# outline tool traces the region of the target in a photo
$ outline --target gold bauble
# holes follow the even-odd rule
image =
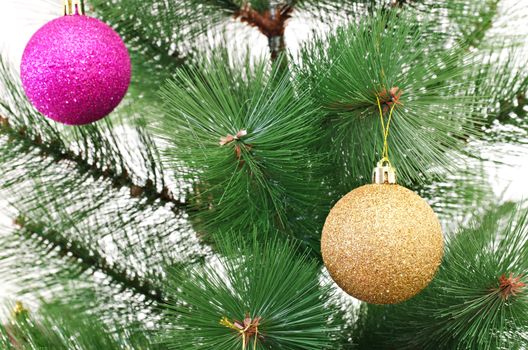
[[[326,220],[322,234],[321,247],[324,262],[332,278],[344,291],[358,299],[375,304],[392,304],[404,301],[414,296],[429,284],[441,263],[443,252],[443,237],[439,221],[433,210],[420,196],[401,186],[394,184],[369,184],[356,189],[347,194],[334,206]]]

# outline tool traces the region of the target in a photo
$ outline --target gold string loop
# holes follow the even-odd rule
[[[380,115],[380,120],[382,129],[383,141],[383,145],[382,156],[372,173],[372,183],[377,184],[396,184],[396,172],[391,163],[389,156],[389,147],[388,138],[394,109],[397,104],[402,104],[399,100],[402,92],[398,87],[394,87],[387,92],[387,90],[383,90],[379,95],[376,95],[377,103]],[[385,103],[385,107],[382,109],[380,98],[389,98]],[[385,122],[384,113],[389,111],[387,122]]]
[[[392,103],[392,107],[391,105],[389,115],[386,125],[383,111],[381,105],[380,99],[378,95],[376,95],[377,103],[379,109],[383,138],[383,145],[382,158],[379,163],[383,163],[387,162],[390,166],[391,164],[389,156],[389,148],[388,137],[394,109],[397,103]]]

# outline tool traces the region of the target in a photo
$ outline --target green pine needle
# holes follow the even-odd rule
[[[256,225],[265,231],[272,227],[288,233],[308,232],[294,229],[296,221],[309,228],[313,218],[304,216],[306,212],[317,206],[320,189],[314,182],[314,173],[318,168],[319,155],[313,153],[312,148],[318,137],[316,108],[306,94],[295,91],[289,75],[258,61],[251,69],[248,62],[226,64],[227,57],[219,55],[208,60],[198,68],[178,71],[176,80],[169,82],[162,90],[162,96],[166,102],[166,115],[159,128],[171,144],[167,156],[172,160],[177,159],[177,168],[182,162],[189,168],[194,181],[194,203],[198,210],[197,219],[200,229],[212,231],[224,231],[232,229],[243,232]],[[235,136],[243,131],[248,133],[221,145],[223,138]],[[314,231],[306,235],[318,236],[320,232]]]
[[[203,247],[186,221],[186,205],[178,199],[184,196],[183,181],[177,178],[179,172],[173,172],[170,180],[159,158],[157,142],[147,132],[145,126],[114,126],[112,115],[97,123],[80,127],[64,127],[42,116],[30,105],[14,72],[0,59],[0,179],[0,198],[16,218],[24,218],[23,235],[18,242],[22,246],[22,241],[33,241],[46,247],[59,250],[62,254],[77,258],[91,274],[107,274],[125,287],[155,299],[162,299],[161,267],[179,262],[183,264],[201,257]],[[35,281],[26,281],[25,288],[39,290],[42,283],[50,283],[47,288],[59,283],[52,276],[40,277]],[[23,276],[30,269],[42,269],[47,259],[35,260],[31,265],[23,264],[17,269]],[[13,268],[0,262],[0,270]],[[167,181],[172,184],[172,192],[168,187]],[[0,241],[0,246],[8,242]]]
[[[221,350],[242,348],[242,338],[238,331],[229,327],[237,321],[243,322],[246,316],[254,321],[258,318],[258,338],[254,335],[249,337],[248,349],[303,349],[334,349],[339,345],[334,343],[337,327],[329,321],[334,311],[325,304],[330,296],[329,285],[320,285],[320,270],[316,261],[310,259],[305,255],[299,256],[297,244],[269,237],[264,244],[255,243],[247,243],[237,235],[230,234],[218,239],[218,249],[225,256],[211,263],[190,268],[172,271],[168,277],[170,301],[166,307],[167,318],[173,325],[167,325],[164,331],[165,341],[169,349],[212,349]]]
[[[503,47],[504,54],[498,59],[495,51],[483,54],[479,59],[480,63],[475,73],[479,83],[477,86],[477,93],[488,98],[482,98],[481,104],[489,125],[492,126],[494,122],[506,123],[519,126],[526,130],[525,122],[526,118],[522,118],[527,114],[525,108],[528,103],[527,99],[528,93],[528,71],[527,66],[528,60],[525,53],[519,50],[514,50],[508,51]],[[519,142],[526,134],[517,132],[507,138],[502,134],[494,134],[493,142]]]
[[[467,137],[477,134],[479,120],[473,115],[474,99],[470,94],[473,84],[467,79],[470,74],[467,59],[461,49],[434,49],[435,45],[417,29],[414,16],[399,12],[390,12],[386,14],[377,13],[339,30],[331,38],[318,38],[301,52],[303,67],[301,71],[314,95],[322,106],[326,116],[323,129],[327,131],[326,137],[320,139],[320,149],[332,149],[334,172],[339,182],[349,189],[359,182],[365,182],[381,155],[383,145],[380,117],[376,96],[380,96],[382,103],[387,100],[382,94],[388,95],[390,89],[398,87],[402,94],[394,110],[389,137],[391,159],[398,172],[400,182],[404,184],[422,183],[434,176],[434,167],[446,169],[449,174],[457,170],[457,152],[463,152]],[[385,121],[389,113],[385,111]]]
[[[87,350],[102,349],[109,350],[160,349],[153,344],[153,340],[144,335],[145,330],[136,325],[130,324],[130,329],[125,332],[123,330],[111,331],[108,326],[94,314],[85,311],[81,312],[74,307],[58,302],[50,302],[41,306],[36,314],[26,308],[21,304],[11,308],[13,311],[8,322],[0,326],[0,347],[7,350],[32,349],[75,350]]]

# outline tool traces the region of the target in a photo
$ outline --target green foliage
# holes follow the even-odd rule
[[[338,30],[336,34],[327,39],[319,38],[302,51],[303,73],[314,95],[327,115],[322,128],[326,133],[320,140],[320,149],[331,149],[332,162],[337,180],[348,188],[369,178],[373,167],[381,157],[382,135],[379,111],[376,96],[380,97],[383,107],[387,109],[388,105],[383,103],[392,88],[399,88],[402,94],[394,109],[389,138],[393,163],[397,168],[400,181],[405,184],[421,183],[435,174],[430,169],[440,168],[452,173],[456,170],[456,152],[463,152],[466,137],[476,133],[477,118],[471,113],[475,98],[468,95],[472,85],[464,83],[469,73],[462,52],[456,49],[439,51],[430,51],[430,44],[414,26],[414,17],[395,13],[384,15],[378,13],[362,20],[359,25],[353,24]],[[386,109],[385,120],[389,116]]]
[[[26,144],[25,151],[35,145],[56,161],[67,159],[75,162],[85,171],[91,168],[93,172],[102,177],[113,178],[117,184],[130,186],[135,185],[142,186],[150,182],[150,189],[145,192],[155,192],[167,187],[166,178],[163,167],[159,160],[159,151],[152,137],[144,127],[144,120],[138,116],[130,115],[127,121],[127,126],[123,127],[117,126],[123,122],[121,118],[114,114],[94,124],[75,128],[65,127],[46,118],[36,111],[27,99],[23,90],[18,75],[0,58],[0,115],[2,119],[1,133],[10,137],[12,141]],[[180,193],[176,193],[176,197],[180,197]]]
[[[482,44],[484,38],[497,18],[500,0],[486,0],[482,1],[466,0],[447,0],[443,1],[427,0],[396,0],[400,7],[404,12],[419,15],[414,20],[421,28],[424,35],[435,36],[438,40],[438,47],[441,47],[450,41],[455,41],[465,46],[471,46],[476,47]]]
[[[196,35],[190,30],[193,24],[183,17],[181,11],[183,1],[168,2],[160,1],[148,1],[126,0],[111,1],[107,0],[90,0],[89,10],[102,17],[107,22],[113,25],[133,51],[142,52],[148,60],[158,56],[168,60],[170,56],[176,61],[184,53],[178,51],[180,42]],[[161,66],[162,69],[169,68]]]
[[[223,32],[228,26],[241,19],[243,10],[250,9],[260,15],[269,16],[271,9],[280,9],[288,13],[288,18],[303,18],[310,17],[319,23],[332,22],[336,16],[343,18],[352,13],[358,13],[361,7],[372,0],[294,0],[285,2],[265,0],[179,0],[169,2],[162,0],[89,0],[91,6],[87,6],[88,14],[94,14],[115,27],[125,40],[132,52],[134,71],[133,81],[140,81],[145,88],[136,90],[133,84],[132,95],[149,95],[149,87],[155,88],[156,83],[169,77],[176,66],[183,64],[193,64],[198,58],[200,50],[208,46],[209,35]],[[244,22],[257,29],[262,29],[262,25],[252,19]],[[241,41],[244,31],[240,31],[237,39]]]
[[[369,349],[381,348],[386,349],[459,349],[522,349],[528,340],[526,333],[528,326],[528,299],[525,275],[528,268],[528,211],[508,205],[489,212],[479,220],[474,222],[467,228],[461,230],[449,238],[444,261],[432,284],[414,299],[398,305],[385,307],[369,306],[363,332],[362,345]]]
[[[299,229],[299,225],[310,227],[311,219],[303,214],[317,206],[319,189],[314,174],[318,167],[318,158],[311,149],[318,137],[316,108],[304,93],[295,91],[289,74],[283,72],[275,66],[271,68],[263,62],[259,62],[250,67],[249,62],[226,64],[226,57],[219,55],[206,61],[197,69],[181,70],[177,72],[177,79],[168,83],[161,91],[166,104],[167,115],[159,128],[171,144],[167,157],[184,163],[189,169],[190,179],[196,179],[193,197],[200,229],[212,231],[226,231],[232,229],[243,232],[256,225],[264,232],[273,228],[300,236],[304,232],[312,233],[313,225],[310,231]],[[248,133],[221,146],[221,141],[229,135],[235,136],[242,131]]]
[[[61,301],[61,305],[56,305],[57,315],[63,314],[66,318],[57,321],[53,330],[41,332],[41,328],[30,327],[36,322],[20,324],[18,334],[25,339],[30,338],[32,346],[19,347],[15,349],[40,349],[34,344],[45,344],[50,349],[64,349],[64,345],[51,346],[62,332],[83,332],[82,324],[70,322],[69,318],[79,316],[92,321],[91,315],[97,315],[97,325],[104,321],[105,333],[111,332],[122,338],[124,345],[136,340],[127,337],[149,337],[147,329],[141,329],[145,324],[156,320],[159,312],[153,306],[152,299],[134,290],[126,283],[121,283],[105,273],[97,265],[94,255],[91,261],[81,259],[76,253],[75,248],[65,245],[59,247],[51,237],[43,237],[38,233],[30,231],[28,225],[14,229],[0,225],[0,274],[2,278],[2,290],[8,298],[22,301],[31,314],[36,317],[31,319],[40,322],[41,312],[45,317],[48,307]],[[14,327],[6,323],[13,307],[6,311],[0,310],[2,321],[10,328]],[[7,338],[1,338],[5,329],[0,324],[0,349],[12,349],[4,344]],[[87,330],[83,337],[99,337],[97,333],[92,334]],[[62,323],[72,324],[63,330]],[[95,349],[87,346],[82,349]],[[94,344],[99,340],[93,339]],[[66,349],[79,349],[73,347]]]
[[[493,133],[492,135],[494,142],[500,141],[505,142],[519,142],[526,134],[521,130],[527,130],[526,119],[527,112],[525,108],[528,103],[528,70],[526,66],[527,59],[525,53],[516,49],[509,51],[502,47],[503,54],[498,57],[494,51],[488,53],[484,53],[479,59],[481,63],[476,72],[477,92],[482,97],[479,102],[484,115],[486,115],[488,125],[493,126],[499,123],[512,125],[520,127],[515,133],[501,134]]]
[[[335,311],[326,303],[330,295],[329,284],[320,284],[320,270],[318,264],[306,255],[299,256],[299,245],[269,237],[264,244],[248,243],[238,235],[230,234],[218,238],[218,250],[223,256],[206,264],[172,271],[168,277],[170,302],[166,305],[166,317],[168,321],[164,330],[165,342],[170,349],[240,349],[242,345],[242,338],[238,332],[226,325],[238,319],[241,323],[246,316],[253,320],[258,319],[258,336],[249,336],[248,349],[299,349],[335,349],[338,345],[335,341],[337,328],[330,322]]]
[[[66,128],[48,120],[36,112],[25,98],[17,79],[9,69],[2,65],[1,83],[5,88],[5,94],[0,102],[1,123],[0,128],[0,189],[3,199],[9,202],[13,217],[18,217],[22,228],[20,239],[34,241],[72,256],[82,262],[82,268],[93,274],[102,273],[114,279],[121,289],[129,288],[153,300],[161,300],[163,266],[199,259],[205,252],[185,219],[186,204],[179,199],[185,196],[185,183],[173,178],[168,182],[157,152],[157,146],[141,124],[130,126],[113,126],[111,116],[98,123],[81,128]],[[28,288],[38,286],[39,282],[27,281]],[[59,284],[56,280],[46,278],[41,282]],[[45,260],[38,260],[34,267],[38,269]],[[28,268],[27,264],[19,267],[21,272]],[[168,190],[171,181],[173,190]]]
[[[493,25],[493,21],[496,15],[500,0],[484,0],[486,1],[470,2],[464,2],[450,1],[448,11],[448,17],[456,28],[462,35],[465,44],[471,46],[478,46],[482,41],[488,29]],[[467,16],[468,13],[476,14],[472,16]]]
[[[34,349],[75,350],[85,350],[104,349],[112,350],[155,349],[156,347],[150,345],[151,341],[140,332],[145,330],[130,324],[130,329],[125,333],[108,330],[108,326],[95,315],[89,312],[80,312],[74,307],[57,302],[43,304],[38,310],[38,314],[34,315],[28,310],[20,306],[12,316],[9,322],[0,326],[0,347],[5,350]]]
[[[422,198],[426,198],[428,203],[433,209],[438,216],[444,228],[450,231],[457,229],[459,225],[467,223],[477,216],[482,214],[489,207],[497,204],[500,199],[494,192],[490,180],[479,174],[487,174],[487,164],[480,159],[476,159],[467,157],[467,159],[460,159],[458,163],[463,164],[466,168],[461,170],[455,175],[444,174],[436,180],[432,180],[431,183],[420,187],[417,192]],[[470,149],[477,152],[478,144],[472,145]]]
[[[211,20],[210,24],[217,24],[231,16],[235,16],[239,10],[247,6],[260,13],[268,12],[273,6],[287,5],[297,11],[293,16],[307,14],[311,14],[317,16],[317,20],[321,21],[325,19],[329,21],[330,17],[325,15],[332,15],[337,16],[357,9],[359,5],[371,2],[371,0],[292,0],[283,2],[270,0],[187,0],[185,2],[188,9],[196,14],[200,14],[207,17]]]

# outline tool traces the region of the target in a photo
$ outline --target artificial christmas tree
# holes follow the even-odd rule
[[[522,144],[525,137],[528,82],[524,37],[519,36],[525,4],[510,5],[507,0],[406,0],[297,0],[293,1],[237,0],[94,0],[81,4],[88,15],[109,24],[126,43],[132,64],[131,85],[121,105],[108,117],[88,125],[67,127],[43,117],[26,97],[17,70],[2,59],[0,81],[0,194],[12,223],[0,227],[0,274],[10,299],[22,301],[24,311],[8,303],[0,327],[0,348],[5,349],[367,349],[522,349],[527,346],[526,213],[522,203],[505,203],[496,197],[487,176],[489,162],[501,159],[479,151],[499,143]],[[426,269],[406,262],[427,278],[406,277],[420,287],[390,302],[409,300],[390,306],[356,302],[339,289],[322,263],[321,236],[328,213],[345,194],[370,182],[375,162],[389,157],[397,171],[399,183],[425,199],[440,219],[446,241],[442,244],[436,220],[432,261]],[[373,238],[378,228],[389,209],[404,226],[415,207],[391,203],[390,208],[369,204],[358,231],[348,233]],[[403,242],[419,241],[410,228],[398,231],[398,239],[378,241],[391,252],[404,251]],[[375,273],[354,284],[359,290],[384,285]],[[336,227],[352,226],[356,220],[341,213]],[[341,255],[345,263],[363,264],[360,256]],[[369,196],[362,193],[354,199],[359,204]],[[62,4],[57,4],[54,18],[62,12]],[[445,254],[436,272],[444,244]]]

